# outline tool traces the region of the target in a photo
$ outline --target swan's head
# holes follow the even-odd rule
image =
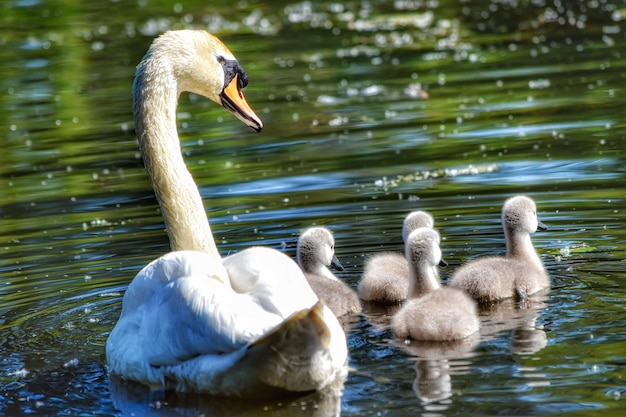
[[[345,270],[335,254],[334,246],[335,244],[333,235],[326,227],[311,227],[303,232],[299,238],[297,246],[297,259],[302,269],[306,272],[315,272],[322,265],[326,267],[331,266],[340,271]]]
[[[537,218],[537,211],[535,202],[530,198],[522,195],[509,198],[503,205],[502,214],[502,224],[507,233],[526,233],[530,234],[540,230],[545,230],[548,228]]]
[[[166,32],[155,40],[144,60],[149,58],[156,59],[159,63],[172,71],[173,78],[177,83],[178,94],[185,91],[204,96],[223,106],[244,123],[257,131],[263,129],[263,123],[250,107],[245,99],[242,90],[248,85],[248,77],[243,68],[230,51],[219,39],[205,31],[199,30],[179,30]]]

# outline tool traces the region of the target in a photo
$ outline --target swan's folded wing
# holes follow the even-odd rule
[[[310,308],[317,302],[318,298],[309,285],[300,268],[293,260],[283,253],[275,249],[263,247],[252,247],[228,256],[223,259],[223,264],[227,271],[231,285],[236,292],[247,295],[252,298],[268,312],[274,312],[286,318],[299,311]]]
[[[317,300],[297,265],[290,258],[276,250],[265,248],[252,248],[226,258],[224,262],[202,252],[182,251],[167,254],[145,267],[131,283],[124,301],[124,310],[120,321],[127,320],[125,338],[134,338],[143,353],[142,357],[152,366],[174,365],[197,356],[230,353],[263,336],[293,313],[312,306]],[[246,292],[236,292],[231,285],[246,283]],[[139,333],[132,336],[134,329]]]
[[[149,301],[162,287],[182,277],[201,276],[219,281],[229,286],[228,275],[220,260],[213,257],[206,253],[195,251],[175,251],[166,254],[156,259],[147,265],[138,273],[129,286],[124,296],[122,316],[126,314],[131,314]]]
[[[145,304],[140,334],[146,358],[152,366],[173,365],[200,355],[229,353],[256,339],[281,322],[281,317],[268,312],[244,294],[235,293],[232,289],[215,279],[194,275],[179,278],[158,289],[150,300]]]

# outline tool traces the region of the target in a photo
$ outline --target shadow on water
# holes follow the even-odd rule
[[[124,381],[112,375],[109,386],[113,405],[125,415],[158,416],[185,415],[204,415],[208,417],[233,416],[270,416],[275,417],[299,415],[304,416],[340,416],[341,396],[330,392],[314,393],[303,397],[278,401],[269,401],[215,398],[200,395],[158,391],[153,393],[146,387],[139,384]]]

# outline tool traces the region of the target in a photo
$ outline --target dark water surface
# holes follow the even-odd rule
[[[552,291],[525,308],[506,302],[483,314],[483,329],[474,346],[451,346],[444,352],[425,346],[401,346],[391,336],[388,312],[370,310],[352,323],[348,336],[352,369],[339,402],[342,416],[623,415],[626,405],[626,250],[626,160],[626,2],[614,0],[483,0],[306,2],[204,1],[7,1],[1,7],[0,130],[0,415],[249,415],[278,416],[325,415],[338,404],[318,398],[259,404],[180,395],[151,396],[108,379],[103,345],[120,312],[122,294],[139,268],[170,249],[158,207],[138,154],[129,102],[133,71],[154,36],[170,28],[205,28],[223,38],[251,76],[246,98],[267,126],[259,135],[204,98],[184,94],[179,109],[179,129],[188,166],[200,186],[220,249],[226,254],[254,244],[273,246],[293,255],[299,230],[314,224],[328,225],[335,233],[337,253],[346,269],[340,276],[356,286],[366,256],[381,250],[401,250],[401,221],[414,208],[431,211],[442,236],[442,251],[450,266],[441,272],[444,279],[465,260],[504,251],[498,210],[506,197],[524,192],[537,201],[540,218],[551,228],[532,237],[552,278]]]

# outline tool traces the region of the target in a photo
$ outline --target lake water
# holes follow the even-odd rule
[[[0,392],[0,415],[130,415],[279,416],[328,415],[339,409],[342,416],[622,415],[626,407],[626,159],[626,2],[615,0],[446,0],[280,1],[269,4],[253,1],[124,1],[82,2],[11,0],[2,7],[0,98]],[[299,230],[318,223],[332,228],[338,256],[347,269],[338,276],[356,286],[366,257],[381,250],[402,250],[401,221],[407,212],[420,208],[433,213],[449,268],[440,271],[444,280],[465,260],[504,251],[499,212],[504,199],[524,193],[536,199],[540,218],[550,229],[532,237],[552,279],[551,293],[536,297],[528,307],[505,302],[483,313],[480,339],[442,350],[427,346],[405,346],[394,340],[388,327],[390,311],[368,310],[350,324],[348,335],[352,367],[341,398],[310,398],[282,403],[253,403],[169,394],[160,396],[108,379],[104,343],[120,313],[123,292],[139,268],[170,249],[158,207],[138,153],[132,122],[130,90],[135,66],[156,34],[175,28],[205,28],[224,39],[251,77],[245,96],[267,126],[259,135],[205,98],[183,95],[179,109],[179,130],[188,166],[200,186],[220,249],[225,254],[252,245],[272,246],[293,256]]]

